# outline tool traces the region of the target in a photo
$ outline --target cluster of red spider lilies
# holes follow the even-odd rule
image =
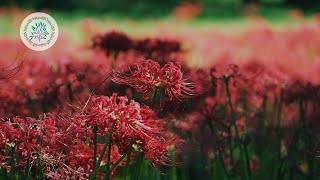
[[[4,53],[0,62],[2,69],[0,76],[1,84],[0,99],[0,177],[8,178],[71,179],[107,179],[119,176],[132,179],[151,178],[145,171],[148,163],[158,173],[174,173],[176,177],[185,177],[193,163],[205,168],[188,177],[217,177],[231,179],[238,177],[250,179],[254,177],[286,178],[294,177],[314,178],[319,161],[315,160],[319,134],[314,134],[318,129],[320,90],[319,80],[320,56],[317,50],[320,46],[320,26],[316,22],[287,32],[274,32],[266,27],[261,29],[254,29],[239,37],[229,37],[217,34],[204,38],[202,34],[175,39],[151,38],[133,38],[121,32],[113,31],[93,36],[91,48],[78,47],[69,51],[59,47],[44,55],[17,56],[24,61],[8,65],[8,54]],[[192,66],[189,60],[191,48],[197,49],[195,53],[200,53],[199,60],[206,65],[201,67]],[[3,39],[0,43],[0,49],[18,46],[14,41]],[[181,44],[193,42],[186,48]],[[311,70],[306,73],[298,68]],[[266,169],[270,170],[269,176],[265,174]]]

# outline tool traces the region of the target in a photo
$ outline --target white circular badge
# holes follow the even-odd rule
[[[58,27],[56,21],[49,15],[45,13],[40,12],[36,12],[29,15],[25,18],[21,24],[20,29],[20,36],[23,43],[29,48],[36,51],[42,51],[46,50],[54,45],[58,37]]]

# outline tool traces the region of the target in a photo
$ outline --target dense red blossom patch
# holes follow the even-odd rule
[[[97,136],[103,138],[107,138],[109,131],[113,129],[111,140],[112,145],[111,160],[113,162],[117,161],[122,154],[128,153],[130,146],[134,147],[131,156],[135,157],[139,153],[144,152],[147,160],[155,167],[160,164],[165,165],[169,165],[173,164],[168,156],[169,151],[168,147],[173,146],[178,141],[176,137],[167,135],[168,131],[165,127],[165,123],[166,119],[158,119],[150,108],[146,106],[140,106],[140,104],[131,100],[129,103],[127,97],[120,97],[114,94],[110,97],[104,96],[93,96],[88,99],[87,104],[77,111],[70,115],[62,113],[57,114],[45,114],[41,116],[39,120],[31,118],[15,118],[7,120],[3,119],[0,124],[1,132],[0,136],[1,156],[1,167],[10,169],[10,161],[12,150],[16,158],[16,168],[20,168],[23,172],[29,160],[35,169],[40,167],[37,163],[37,158],[41,158],[41,166],[46,177],[56,179],[69,177],[74,178],[87,179],[93,171],[93,154],[94,156],[93,142],[95,142],[93,129],[97,128]],[[100,155],[103,148],[103,142],[98,142],[97,146],[98,148],[97,154]]]
[[[181,158],[191,162],[198,156],[209,161],[215,159],[241,176],[244,169],[238,165],[242,163],[233,153],[234,149],[245,152],[246,145],[254,142],[252,146],[262,152],[260,132],[270,132],[268,141],[277,141],[279,136],[283,135],[281,142],[277,142],[280,149],[279,157],[287,156],[292,162],[290,168],[296,168],[294,153],[287,153],[296,143],[288,128],[301,126],[307,138],[314,140],[310,134],[317,131],[317,126],[320,115],[319,107],[320,93],[320,54],[318,50],[320,46],[318,14],[315,21],[305,22],[299,12],[292,12],[295,19],[299,18],[300,24],[295,27],[277,30],[259,17],[253,18],[253,26],[242,32],[230,35],[211,29],[200,31],[190,29],[175,35],[170,29],[163,28],[156,37],[146,37],[134,38],[118,31],[112,31],[94,36],[92,40],[94,48],[88,44],[84,46],[73,43],[63,34],[56,45],[46,52],[38,53],[25,49],[20,42],[12,39],[0,39],[0,168],[22,175],[29,166],[35,179],[40,177],[42,171],[47,179],[87,179],[93,176],[100,178],[107,176],[114,177],[133,164],[138,165],[141,157],[150,162],[151,166],[160,172],[162,167],[176,165]],[[249,152],[254,155],[246,157],[247,168],[255,173],[259,171],[260,160],[254,152]],[[19,57],[24,62],[15,66],[9,66]],[[199,9],[187,5],[186,10],[195,11],[195,16]],[[311,141],[302,146],[313,146]],[[176,13],[185,13],[183,8]]]

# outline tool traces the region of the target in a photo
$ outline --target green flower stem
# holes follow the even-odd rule
[[[37,158],[38,164],[39,168],[38,166],[39,170],[39,178],[40,180],[44,180],[44,176],[42,167],[41,162],[41,156],[40,158],[39,153],[37,153]]]
[[[281,119],[283,104],[283,89],[281,89],[279,100],[278,110],[277,115],[277,123],[276,132],[278,140],[278,160],[281,160],[282,159],[281,144]]]
[[[280,137],[281,122],[281,118],[283,106],[283,89],[281,89],[279,101],[277,116],[277,133]]]
[[[157,87],[152,97],[151,106],[150,105],[151,109],[154,109],[155,103],[156,105],[156,100],[158,92],[158,87]]]
[[[10,166],[10,171],[9,175],[10,179],[14,179],[15,169],[15,147],[12,147],[11,150]]]
[[[105,179],[109,179],[110,175],[114,169],[118,166],[121,161],[122,163],[122,161],[127,155],[128,154],[123,154],[111,167],[109,171],[109,174],[106,175]]]
[[[144,157],[144,153],[142,152],[141,152],[138,157],[137,166],[136,165],[136,170],[134,178],[134,180],[139,180],[140,172]]]
[[[93,127],[94,139],[94,143],[93,141],[94,145],[94,167],[93,165],[94,169],[97,165],[97,141],[98,137],[97,136],[97,132],[98,128],[95,126]]]
[[[126,180],[127,174],[128,174],[129,166],[130,162],[131,154],[133,148],[132,147],[133,141],[131,138],[131,144],[130,142],[129,149],[127,155],[127,159],[126,163],[125,170],[124,174],[123,179]]]
[[[111,61],[111,66],[113,70],[115,67],[116,62],[119,54],[119,51],[112,51],[113,58],[114,58],[112,62]]]
[[[280,165],[277,176],[277,179],[283,179],[284,173],[285,173],[285,169],[286,159],[288,158],[284,157],[282,159],[281,157]]]
[[[70,101],[73,102],[73,95],[72,84],[71,83],[67,83],[66,85],[67,87],[67,91]]]
[[[218,154],[218,158],[222,166],[227,179],[228,180],[230,180],[230,176],[227,169],[222,157],[221,152],[219,149]]]
[[[114,123],[108,133],[108,136],[103,148],[97,163],[96,162],[96,167],[95,165],[94,169],[91,179],[94,180],[96,179],[96,175],[99,167],[103,158],[104,155],[107,148],[110,143],[113,131],[115,124],[116,123]]]
[[[25,175],[24,179],[27,180],[29,179],[30,165],[30,158],[28,158],[27,163],[26,170],[25,171]]]
[[[236,124],[236,116],[231,99],[231,95],[229,87],[229,83],[230,77],[223,77],[223,79],[222,79],[225,85],[227,96],[227,98],[228,104],[231,110],[231,126],[233,126],[235,130],[237,139],[241,140],[240,145],[240,149],[242,153],[241,160],[242,158],[243,164],[245,169],[246,179],[251,179],[251,173],[250,166],[249,157],[246,145],[247,144],[243,143],[239,134],[238,128]]]
[[[304,102],[302,98],[299,98],[298,102],[299,106],[299,116],[300,120],[302,123],[302,124],[304,128],[306,124],[305,119],[305,111]]]
[[[172,155],[171,153],[172,156],[173,166],[171,170],[171,180],[177,180],[177,173],[176,160],[175,147],[172,151]]]
[[[108,145],[107,159],[107,163],[106,165],[107,169],[106,174],[104,179],[107,180],[108,180],[110,175],[112,171],[110,168],[111,162],[111,154],[112,142],[110,141]]]
[[[147,53],[147,59],[152,59],[152,52],[153,54],[152,50],[149,50]]]

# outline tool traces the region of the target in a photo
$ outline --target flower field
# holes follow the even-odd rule
[[[56,18],[59,26],[59,39],[53,47],[43,52],[32,51],[25,47],[16,33],[23,18],[30,13],[16,9],[0,11],[0,47],[0,179],[155,179],[172,180],[185,179],[268,180],[273,179],[286,180],[303,179],[307,180],[320,179],[320,90],[320,15],[314,15],[308,19],[296,14],[289,18],[292,23],[274,24],[259,17],[252,17],[239,24],[193,25],[176,20],[153,22],[144,25],[128,20],[119,24],[92,19],[82,19],[72,23],[59,23],[60,18]]]

